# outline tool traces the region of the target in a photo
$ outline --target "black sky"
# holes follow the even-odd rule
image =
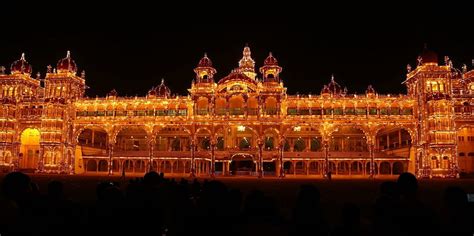
[[[465,62],[469,67],[474,56],[473,18],[466,8],[458,4],[429,4],[416,6],[399,3],[386,3],[382,5],[364,4],[322,6],[299,3],[284,4],[276,1],[273,5],[245,6],[226,5],[210,7],[199,5],[187,6],[186,8],[155,5],[128,4],[74,6],[60,9],[43,5],[41,9],[34,7],[2,14],[2,33],[0,37],[0,65],[8,66],[24,52],[35,73],[39,71],[44,75],[48,64],[54,65],[69,49],[80,70],[86,70],[89,96],[103,96],[114,87],[122,95],[143,95],[163,77],[174,93],[186,94],[194,75],[193,69],[206,51],[218,70],[217,79],[222,78],[237,66],[244,45],[248,43],[259,68],[270,50],[283,68],[282,77],[289,93],[317,94],[333,73],[339,83],[348,87],[349,92],[363,92],[370,83],[381,93],[404,93],[406,88],[400,84],[404,79],[407,64],[416,65],[416,58],[426,44],[438,53],[441,61],[444,55],[449,55],[458,68]]]

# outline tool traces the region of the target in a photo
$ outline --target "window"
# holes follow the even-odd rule
[[[355,112],[357,116],[358,115],[366,115],[366,108],[356,108]]]
[[[464,136],[458,136],[458,141],[460,142],[464,142]]]
[[[346,108],[345,110],[345,114],[348,115],[354,115],[355,113],[355,112],[354,108]]]
[[[322,114],[322,110],[318,108],[312,108],[311,110],[311,114],[314,115],[321,115]]]
[[[462,157],[460,156],[464,157],[465,155],[466,154],[462,152],[458,154],[460,155],[458,156]]]
[[[343,115],[343,109],[341,108],[335,108],[333,112],[334,115]]]
[[[470,152],[469,151],[468,156],[474,156],[474,152]]]
[[[160,109],[155,111],[156,116],[166,116],[166,110]]]
[[[187,114],[187,109],[179,109],[178,111],[178,115],[181,116],[186,116]]]
[[[114,115],[114,111],[106,111],[106,116],[113,116]]]
[[[393,106],[390,110],[390,115],[399,115],[400,113],[400,109],[398,108],[394,108]]]
[[[370,107],[369,110],[369,115],[377,115],[377,108],[373,107]]]
[[[324,115],[331,115],[332,113],[332,109],[331,108],[327,108],[325,109],[324,110]]]
[[[386,108],[380,108],[380,115],[388,115],[388,109]]]
[[[307,108],[301,108],[299,111],[299,115],[309,115],[310,113],[309,109]]]
[[[295,108],[288,108],[287,110],[287,114],[290,115],[297,115],[297,109]]]
[[[413,113],[413,109],[411,108],[404,108],[402,111],[402,115],[412,115]]]

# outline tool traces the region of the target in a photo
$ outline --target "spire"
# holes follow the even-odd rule
[[[161,85],[164,85],[164,81],[165,81],[163,77],[161,80]]]
[[[26,61],[25,57],[25,53],[22,53],[21,56],[20,60],[25,61]]]
[[[331,74],[331,82],[335,82],[334,75],[335,74]]]
[[[68,49],[67,52],[66,58],[71,58],[70,53],[70,51]]]

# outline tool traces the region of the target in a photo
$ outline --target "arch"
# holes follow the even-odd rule
[[[20,137],[20,147],[19,154],[20,158],[19,163],[20,168],[32,168],[30,169],[36,168],[39,161],[40,155],[40,145],[41,135],[39,130],[35,128],[26,128],[21,132]]]
[[[76,143],[82,147],[88,147],[98,149],[105,149],[108,147],[109,139],[109,135],[107,131],[103,128],[99,126],[88,126],[81,128],[78,132],[76,138]]]
[[[296,174],[306,174],[305,162],[301,161],[297,161],[294,166],[295,175]]]
[[[244,111],[244,98],[240,95],[233,95],[229,100],[229,109],[230,115],[242,115]]]
[[[227,102],[225,98],[223,97],[219,97],[215,99],[215,113],[218,115],[226,115],[227,111]]]
[[[86,166],[86,171],[89,172],[96,172],[97,170],[97,164],[95,160],[88,160]]]
[[[100,172],[107,172],[108,170],[108,162],[105,160],[101,160],[99,161],[98,170]]]
[[[399,175],[406,171],[405,170],[404,166],[402,162],[398,162],[398,161],[393,163],[393,167],[392,170],[394,175]]]
[[[148,151],[149,147],[148,140],[148,134],[144,126],[125,126],[120,128],[115,137],[115,143],[114,152],[125,151],[141,151],[143,152]]]
[[[340,175],[348,175],[349,173],[350,167],[348,162],[344,161],[340,162],[338,162],[337,167],[337,173]]]
[[[197,115],[206,115],[208,114],[209,104],[209,99],[206,97],[199,97],[196,103]]]
[[[334,174],[336,173],[336,169],[337,167],[335,162],[331,161],[330,160],[328,168],[330,172],[332,172]]]
[[[125,160],[123,163],[123,168],[125,171],[126,172],[133,172],[134,168],[134,162],[131,160]]]
[[[276,115],[278,112],[278,102],[276,98],[272,96],[265,98],[264,109],[264,113],[267,115]]]
[[[376,151],[386,150],[391,149],[395,149],[406,148],[411,146],[413,142],[412,136],[414,131],[404,126],[398,125],[393,126],[384,126],[378,129],[376,133],[375,138]],[[403,155],[409,155],[408,151]]]
[[[138,160],[136,161],[135,162],[135,172],[145,172],[146,170],[146,165],[144,160]]]
[[[378,168],[378,166],[376,162],[374,162],[374,174],[377,175],[379,173]],[[367,162],[366,165],[366,173],[367,175],[370,174],[370,162]]]
[[[355,161],[351,163],[351,175],[359,175],[363,174],[363,167],[362,163],[358,161]]]
[[[309,163],[309,174],[320,174],[321,172],[321,168],[319,162],[313,161]]]
[[[368,152],[367,142],[367,138],[363,128],[357,125],[350,125],[348,126],[339,126],[335,128],[335,130],[331,135],[331,139],[329,143],[329,149],[332,151],[355,152]]]
[[[166,161],[162,161],[161,170],[162,172],[167,173],[171,173],[172,169],[172,165],[171,161],[165,160]]]
[[[294,151],[299,152],[301,152],[305,150],[306,149],[306,145],[304,139],[303,140],[300,136],[299,138],[295,140],[294,145]]]
[[[388,175],[391,174],[391,170],[390,163],[385,161],[380,163],[380,174],[384,175]]]
[[[285,161],[284,164],[283,168],[285,172],[285,173],[290,174],[292,174],[294,170],[293,166],[291,161]]]
[[[258,113],[258,108],[259,104],[258,103],[258,99],[256,97],[252,96],[253,97],[249,97],[247,101],[247,111],[248,115],[257,115]]]

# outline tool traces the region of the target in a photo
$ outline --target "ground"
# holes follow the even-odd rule
[[[341,206],[345,202],[352,202],[357,204],[361,209],[362,217],[369,218],[371,214],[373,204],[376,198],[379,188],[380,183],[389,180],[396,180],[395,178],[389,179],[377,179],[373,180],[363,179],[334,179],[330,181],[322,179],[299,178],[291,177],[282,179],[276,178],[267,178],[259,179],[255,177],[222,177],[217,179],[223,182],[230,188],[238,188],[245,194],[254,189],[258,189],[275,198],[277,203],[280,208],[280,212],[283,216],[288,217],[296,197],[299,186],[302,184],[310,183],[315,185],[320,189],[322,205],[331,222],[337,222],[340,215]],[[95,185],[101,181],[117,181],[125,183],[119,176],[81,175],[50,175],[30,174],[34,182],[37,183],[42,193],[46,193],[47,183],[52,180],[59,180],[64,182],[66,195],[72,200],[87,204],[95,201]],[[423,179],[419,181],[419,196],[422,201],[434,209],[439,212],[442,199],[442,195],[445,188],[452,185],[463,187],[467,193],[474,193],[474,179]],[[182,177],[176,177],[178,181]]]

